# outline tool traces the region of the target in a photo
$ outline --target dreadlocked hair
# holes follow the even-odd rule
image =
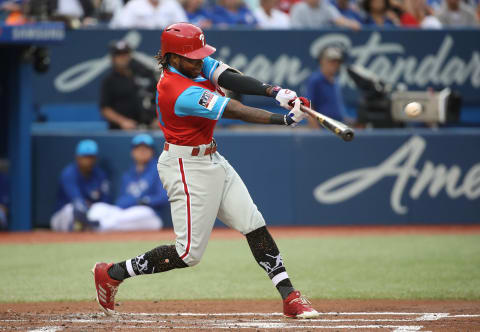
[[[167,68],[169,64],[169,62],[170,54],[168,53],[164,56],[161,55],[161,51],[158,51],[156,55],[153,57],[156,59],[159,66],[160,71],[163,71],[163,69]]]

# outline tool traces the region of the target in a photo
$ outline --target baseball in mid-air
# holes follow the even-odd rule
[[[405,106],[404,111],[408,117],[415,117],[421,114],[423,110],[423,108],[421,104],[417,102],[412,102],[410,103],[409,103]]]

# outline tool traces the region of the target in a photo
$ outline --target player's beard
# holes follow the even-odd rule
[[[190,65],[185,66],[184,63],[180,63],[179,66],[180,72],[184,75],[192,79],[193,79],[199,76],[201,72],[202,66],[194,67]]]

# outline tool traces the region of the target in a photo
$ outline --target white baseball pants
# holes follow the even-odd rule
[[[220,219],[226,225],[244,234],[248,233],[265,225],[265,220],[254,203],[245,185],[237,173],[224,157],[217,152],[210,155],[204,155],[205,151],[211,145],[199,145],[200,151],[197,156],[191,156],[193,147],[169,144],[169,151],[163,151],[158,160],[158,172],[163,185],[167,192],[171,206],[172,220],[176,237],[176,249],[180,257],[187,265],[192,266],[199,263],[205,250],[216,218]]]

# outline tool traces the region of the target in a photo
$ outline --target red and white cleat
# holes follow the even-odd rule
[[[92,270],[93,275],[94,273],[94,278],[97,296],[97,301],[99,305],[106,315],[111,315],[115,312],[114,307],[115,296],[117,292],[120,281],[111,278],[108,274],[108,270],[114,263],[105,263],[96,263]]]
[[[291,318],[310,319],[319,317],[319,313],[314,309],[312,307],[310,302],[298,291],[293,291],[283,302],[283,306],[284,316]]]

